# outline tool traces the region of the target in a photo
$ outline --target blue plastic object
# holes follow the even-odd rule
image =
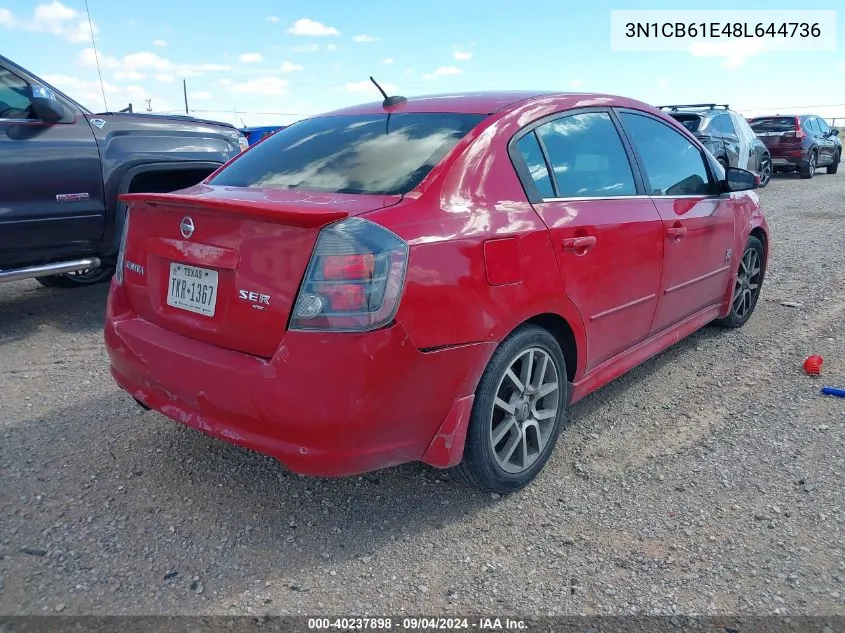
[[[827,395],[831,395],[839,397],[845,398],[845,389],[837,388],[829,386],[825,386],[821,388],[821,393]]]

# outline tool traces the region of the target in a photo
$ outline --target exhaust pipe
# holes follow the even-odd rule
[[[83,270],[99,268],[101,264],[99,258],[93,257],[79,259],[9,270],[0,270],[0,283],[40,277],[83,271]]]

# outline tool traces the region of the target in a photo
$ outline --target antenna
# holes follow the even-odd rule
[[[109,111],[103,79],[99,61],[99,55],[97,51],[93,28],[93,25],[88,4],[88,0],[84,0],[91,38],[92,48],[94,52],[96,65],[105,108],[107,112]]]
[[[388,96],[384,89],[382,88],[372,76],[369,76],[370,80],[376,87],[384,97],[383,107],[386,108],[402,104],[408,101],[406,97],[400,96]]]

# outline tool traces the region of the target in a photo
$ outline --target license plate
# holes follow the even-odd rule
[[[218,281],[218,271],[177,263],[171,263],[167,300],[168,305],[177,308],[210,317],[214,317],[216,304]]]

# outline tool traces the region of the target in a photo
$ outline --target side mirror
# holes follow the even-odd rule
[[[830,136],[834,136],[838,137],[839,135],[839,129],[835,128],[831,128],[830,131]]]
[[[66,116],[66,111],[64,106],[56,97],[52,90],[43,86],[33,85],[31,88],[31,98],[32,108],[37,117],[43,121],[53,123],[63,120]]]
[[[727,167],[725,170],[725,178],[722,182],[722,188],[724,192],[735,192],[749,190],[757,188],[760,184],[760,180],[758,176],[752,172],[744,169],[733,167]]]

